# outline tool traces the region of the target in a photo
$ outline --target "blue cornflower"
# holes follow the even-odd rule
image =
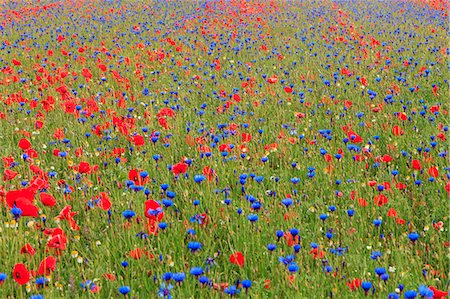
[[[396,293],[389,293],[387,298],[390,299],[398,299],[400,298],[398,294]]]
[[[374,270],[376,274],[376,275],[381,276],[381,275],[386,273],[386,269],[382,267],[378,267]]]
[[[162,283],[162,284],[159,289],[158,295],[163,298],[168,299],[172,299],[172,296],[170,291],[174,288],[173,287],[171,284],[166,285],[166,283]]]
[[[261,208],[261,203],[257,201],[255,203],[254,201],[251,205],[251,209],[255,210],[256,211],[260,210]]]
[[[379,227],[382,223],[382,220],[378,219],[375,219],[373,222],[373,223],[375,227]]]
[[[295,237],[299,234],[299,230],[295,228],[292,228],[290,231],[291,235],[294,237]]]
[[[166,198],[162,200],[162,203],[166,208],[169,207],[173,206],[173,201],[169,199]]]
[[[328,218],[328,214],[322,214],[318,217],[323,221],[324,221]]]
[[[230,286],[226,288],[225,288],[224,292],[229,295],[232,296],[236,295],[240,293],[240,291],[235,285],[231,285],[233,286]]]
[[[273,251],[277,248],[275,244],[269,244],[268,243],[267,248],[269,251]]]
[[[243,280],[241,283],[243,288],[245,289],[249,289],[252,285],[252,281],[250,280]]]
[[[299,268],[297,264],[295,262],[291,262],[288,266],[288,270],[292,273],[298,272]]]
[[[151,209],[151,207],[147,212],[148,214],[152,216],[158,216],[161,212],[162,214],[163,209],[159,207],[160,208],[155,209]]]
[[[258,215],[254,214],[251,214],[247,216],[248,220],[253,223],[254,221],[255,223],[258,219]]]
[[[127,295],[131,290],[129,286],[120,286],[122,287],[118,287],[120,288],[118,289],[121,294],[123,295]]]
[[[292,262],[294,261],[295,257],[296,256],[291,255],[289,255],[285,257],[279,257],[279,262],[285,264],[283,265],[288,265]]]
[[[367,293],[372,287],[372,283],[370,282],[364,281],[366,282],[362,282],[361,286],[362,288],[365,292],[367,295]]]
[[[194,180],[196,183],[200,183],[205,180],[205,176],[203,175],[196,175],[194,176]]]
[[[171,272],[167,272],[162,275],[162,279],[165,281],[170,281],[168,280],[172,279],[173,275]]]
[[[202,275],[204,273],[202,268],[200,267],[194,267],[190,269],[190,274],[196,276]]]
[[[45,277],[38,277],[36,280],[36,284],[39,286],[43,286],[49,282],[49,280]]]
[[[124,218],[128,220],[134,217],[137,214],[134,211],[130,210],[125,210],[122,214]]]
[[[411,232],[413,233],[409,233],[408,237],[413,243],[419,239],[419,234],[416,232]]]
[[[184,272],[179,272],[181,273],[174,273],[172,277],[172,278],[175,282],[179,283],[183,282],[186,276]]]
[[[198,280],[199,280],[200,284],[205,285],[209,283],[209,281],[208,277],[204,276],[200,276]]]
[[[404,298],[407,299],[413,299],[417,297],[417,292],[414,290],[409,290],[404,293]]]
[[[201,249],[202,248],[202,244],[198,242],[189,242],[188,245],[188,249],[192,250],[191,251],[191,252],[195,252]]]
[[[433,298],[434,296],[434,292],[428,287],[424,285],[420,285],[418,289],[420,296],[424,298]]]
[[[290,198],[286,198],[282,200],[282,204],[287,207],[287,208],[293,204],[293,200]]]
[[[382,253],[379,251],[373,251],[371,255],[371,259],[376,260],[381,257],[382,257]]]
[[[336,256],[340,256],[344,254],[345,254],[345,253],[348,248],[349,247],[339,247],[335,248],[331,248],[330,251],[332,253],[338,255]]]
[[[284,236],[284,232],[282,230],[278,230],[276,233],[277,238],[279,239],[283,237]]]
[[[11,213],[15,216],[14,217],[16,220],[19,219],[23,212],[22,211],[22,210],[14,205],[15,206],[11,209]]]

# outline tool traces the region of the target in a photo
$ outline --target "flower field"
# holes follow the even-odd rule
[[[169,0],[63,1],[35,0],[31,1],[2,1],[0,8],[0,172],[0,298],[365,298],[448,298],[450,266],[449,211],[450,182],[449,137],[449,1],[399,0],[383,1],[217,0],[195,1]]]

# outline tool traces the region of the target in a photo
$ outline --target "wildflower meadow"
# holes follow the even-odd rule
[[[350,298],[449,298],[450,249],[449,224],[450,166],[448,153],[449,123],[449,0],[307,0],[67,0],[0,1],[0,219],[0,298]]]

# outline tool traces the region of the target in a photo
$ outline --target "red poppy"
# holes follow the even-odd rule
[[[148,176],[144,178],[142,177],[141,176],[137,169],[134,169],[130,170],[128,175],[129,179],[129,180],[133,181],[135,185],[142,186],[146,184],[149,180],[150,179]]]
[[[315,259],[319,258],[321,259],[325,256],[325,252],[323,250],[319,250],[319,248],[317,247],[315,248],[313,248],[310,252],[310,254],[313,254],[313,258]]]
[[[212,181],[213,177],[216,175],[215,171],[211,168],[207,166],[205,166],[202,171],[203,175],[205,175],[208,180],[208,181]]]
[[[12,63],[17,66],[21,66],[23,64],[21,62],[15,59],[12,59]]]
[[[27,283],[30,279],[30,273],[24,264],[20,263],[14,266],[13,273],[13,277],[16,282],[20,285],[23,285]]]
[[[292,93],[293,89],[290,87],[284,87],[284,91],[287,93]]]
[[[36,253],[35,249],[31,246],[33,245],[26,243],[28,244],[26,244],[21,248],[20,253],[21,254],[28,254],[32,256]]]
[[[428,174],[432,177],[437,178],[439,174],[438,171],[437,167],[433,166],[428,169]]]
[[[51,194],[45,193],[40,193],[40,199],[43,205],[46,206],[52,207],[56,204],[56,200],[55,199]]]
[[[362,280],[358,278],[356,278],[351,281],[347,282],[347,286],[353,291],[354,290],[356,290],[361,287],[362,283]]]
[[[223,144],[219,145],[219,151],[222,152],[226,152],[224,151],[230,152],[232,150],[230,146],[227,144]]]
[[[159,203],[153,200],[147,200],[145,203],[145,216],[151,220],[154,220],[161,221],[164,216],[164,212],[163,212]]]
[[[48,275],[56,269],[56,259],[52,256],[48,256],[50,257],[47,257],[41,262],[38,270],[38,274],[41,275]]]
[[[268,78],[267,81],[268,83],[273,84],[277,82],[278,80],[279,79],[275,76]]]
[[[373,187],[377,185],[377,182],[375,181],[369,181],[368,184],[370,187]]]
[[[155,235],[155,237],[158,233],[158,227],[156,221],[157,220],[152,219],[148,219],[147,224],[147,230],[149,235]]]
[[[388,163],[392,161],[392,157],[386,154],[385,154],[382,159],[383,162]]]
[[[284,237],[288,245],[289,246],[291,247],[295,245],[295,244],[299,244],[300,239],[299,235],[297,235],[294,237],[290,232],[286,232],[284,235]]]
[[[109,198],[105,192],[101,192],[100,195],[100,200],[98,206],[102,209],[106,211],[108,211],[111,207],[112,205]]]
[[[382,206],[388,203],[388,199],[384,194],[380,194],[374,197],[374,204],[380,206]]]
[[[400,225],[403,225],[407,222],[405,220],[397,217],[396,219],[396,223]]]
[[[366,207],[367,205],[367,201],[363,198],[358,198],[358,204],[362,207]]]
[[[67,238],[63,230],[59,228],[54,228],[56,229],[51,229],[47,231],[47,234],[50,234],[51,236],[50,240],[46,243],[48,247],[60,250],[65,250],[66,248]],[[46,233],[46,231],[43,232]]]
[[[92,74],[89,69],[85,68],[82,69],[82,74],[85,78],[87,82],[92,78]]]
[[[396,136],[403,135],[404,133],[404,131],[398,126],[394,126],[392,129],[392,133]]]
[[[116,281],[116,279],[117,279],[115,275],[110,273],[105,273],[103,276],[107,279],[111,281]]]
[[[136,259],[140,259],[145,256],[146,257],[150,258],[148,259],[153,259],[154,257],[155,256],[148,251],[141,248],[137,248],[135,249],[130,251],[128,254],[131,258]]]
[[[359,143],[363,142],[362,138],[357,134],[351,130],[347,132],[348,139],[350,139],[350,142],[355,143]]]
[[[398,216],[397,212],[394,208],[390,208],[387,215],[389,216],[387,217],[396,217]]]
[[[141,146],[145,145],[145,138],[142,136],[138,134],[132,137],[132,142],[133,142],[135,146]]]
[[[81,161],[78,166],[77,169],[79,173],[83,174],[87,173],[86,174],[90,173],[91,169],[90,163]]]
[[[19,142],[18,145],[22,150],[26,150],[30,148],[31,146],[31,142],[26,139],[22,138]]]
[[[244,143],[250,142],[252,138],[252,135],[249,133],[242,133],[241,136],[241,141]]]
[[[241,252],[237,252],[232,254],[231,254],[229,259],[231,263],[235,264],[241,267],[243,267],[245,262],[245,259],[242,253]]]
[[[406,185],[403,183],[398,183],[397,182],[396,187],[398,190],[402,190],[406,189]]]
[[[159,124],[165,129],[168,129],[169,128],[168,125],[167,119],[163,117],[159,117],[158,120]]]
[[[447,297],[448,293],[449,292],[442,291],[432,286],[429,287],[429,288],[433,293],[433,299],[438,299]]]
[[[175,116],[175,114],[173,110],[174,109],[169,108],[165,107],[167,108],[163,108],[157,113],[157,117],[162,117],[166,116],[167,117],[171,117]]]
[[[188,168],[188,164],[184,163],[183,161],[172,166],[172,171],[174,175],[177,175],[182,174],[186,172]]]
[[[12,170],[8,169],[7,168],[4,172],[3,180],[5,181],[9,181],[15,178],[18,174],[18,173]]]
[[[421,170],[422,169],[422,165],[421,165],[420,161],[419,161],[415,159],[415,160],[412,161],[412,165],[413,169],[417,170]]]
[[[69,204],[62,209],[60,213],[56,218],[57,219],[62,220],[66,220],[68,221],[70,225],[72,230],[78,230],[80,229],[73,218],[73,216],[77,215],[79,213],[75,212],[72,212],[71,210],[72,208]]]
[[[20,190],[15,190],[9,191],[6,195],[6,201],[9,207],[12,208],[15,206],[22,210],[22,216],[26,216],[37,217],[38,215],[38,208],[33,205],[34,198],[34,194],[31,190],[25,189]]]

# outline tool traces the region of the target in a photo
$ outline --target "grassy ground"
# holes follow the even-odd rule
[[[449,287],[448,195],[450,191],[448,149],[448,16],[438,3],[427,4],[419,2],[301,1],[77,1],[73,2],[27,1],[2,4],[0,100],[0,153],[3,157],[1,190],[0,271],[8,276],[0,284],[0,297],[23,298],[40,294],[47,298],[72,297],[119,298],[129,285],[128,298],[210,298],[232,296],[236,285],[239,297],[266,298],[359,298],[365,296],[360,282],[373,283],[365,295],[383,299],[396,292],[409,299],[408,289],[430,298],[433,292],[421,285],[446,291]],[[39,272],[42,260],[50,256],[56,259],[56,266]],[[22,262],[28,270],[14,276],[13,268]],[[186,273],[179,283],[167,273]],[[28,243],[36,250],[32,255],[20,249]],[[40,199],[48,193],[56,200],[54,205]],[[202,267],[202,275],[191,275],[193,267]],[[245,260],[231,261],[236,253],[241,253]],[[134,217],[126,219],[124,211],[134,211]],[[192,242],[200,242],[201,248],[194,251]],[[69,205],[74,214],[60,212]],[[177,167],[185,168],[185,173],[175,174]],[[144,204],[156,200],[150,211]],[[417,231],[418,241],[410,240]],[[174,287],[163,294],[169,284]]]

